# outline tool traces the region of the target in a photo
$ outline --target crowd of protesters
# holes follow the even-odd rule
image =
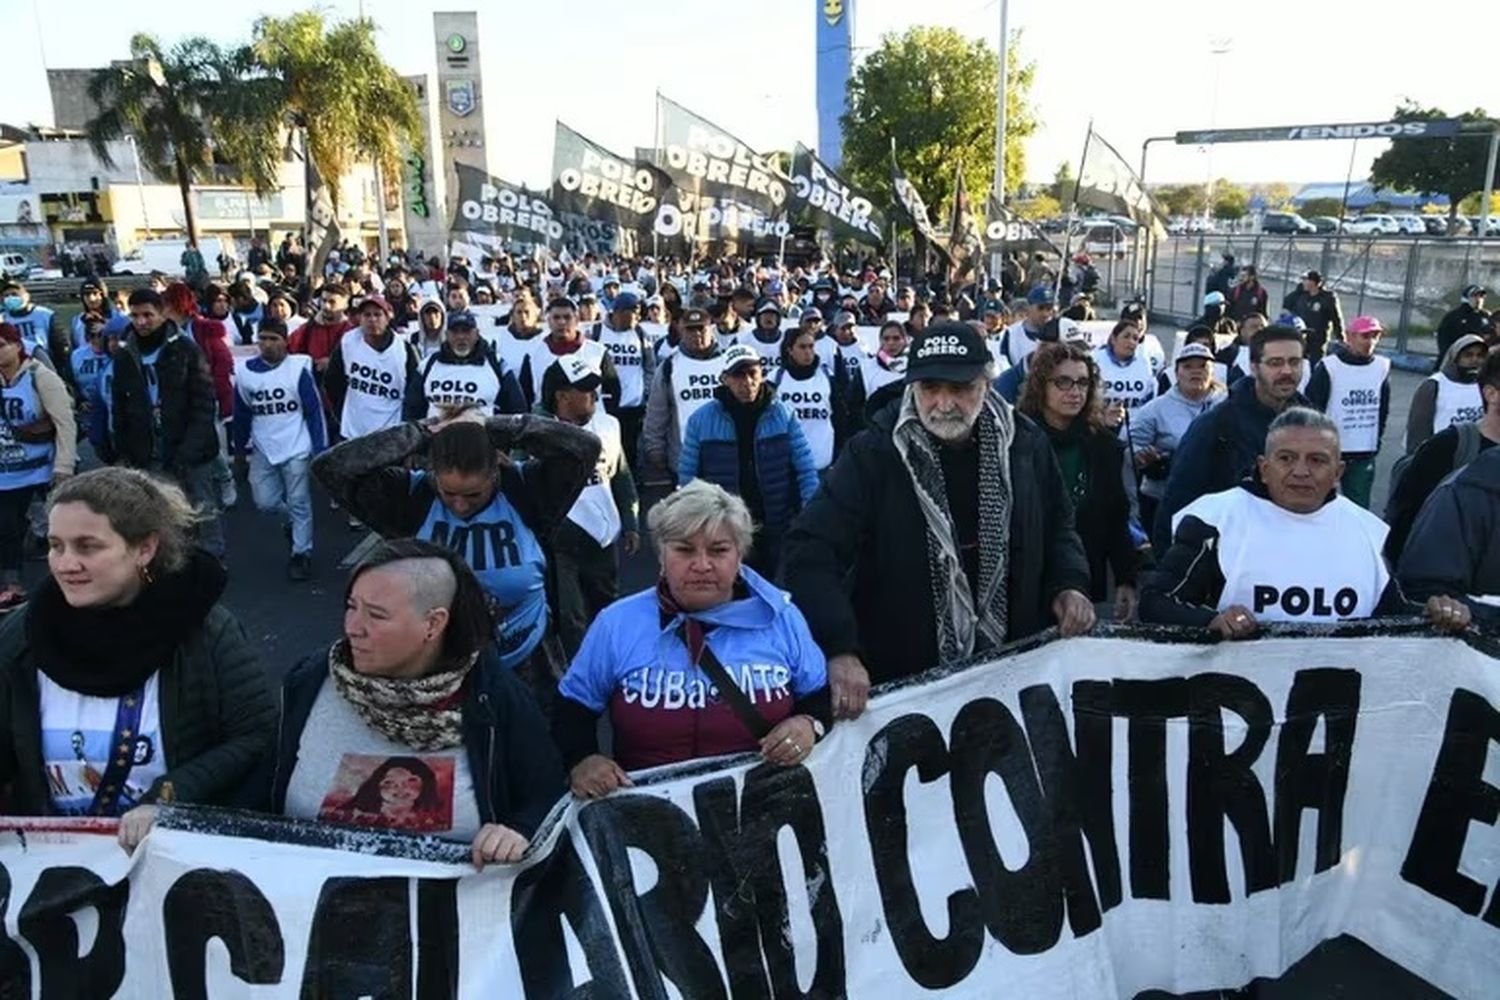
[[[643,767],[750,751],[781,767],[804,762],[833,724],[862,714],[872,686],[974,658],[1050,628],[1080,636],[1104,618],[1180,625],[1230,640],[1254,636],[1263,624],[1422,614],[1445,631],[1500,625],[1500,357],[1482,288],[1469,288],[1439,369],[1418,391],[1384,521],[1368,510],[1391,405],[1380,322],[1343,315],[1314,271],[1272,317],[1253,265],[1213,276],[1201,321],[1165,345],[1139,302],[1100,325],[1090,299],[1098,279],[1085,255],[1058,274],[1011,258],[997,281],[901,280],[878,258],[851,267],[545,254],[372,259],[346,244],[320,265],[291,237],[273,254],[258,240],[230,283],[153,281],[123,296],[88,278],[71,329],[11,284],[0,323],[0,699],[0,772],[13,812],[120,816],[125,846],[138,844],[161,801],[231,804],[329,822],[429,833],[470,844],[476,866],[519,858],[557,795],[605,796]],[[279,700],[242,629],[219,602],[233,561],[218,521],[237,498],[237,466],[257,508],[283,524],[289,581],[314,577],[315,482],[349,521],[383,538],[348,578],[341,636],[286,674]],[[641,547],[643,521],[661,571],[655,586],[621,598],[618,561]],[[19,581],[27,541],[46,546],[49,575],[32,594]]]

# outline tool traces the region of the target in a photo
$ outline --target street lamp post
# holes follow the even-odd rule
[[[1210,114],[1210,130],[1217,126],[1217,111],[1222,73],[1223,56],[1232,51],[1233,39],[1227,35],[1210,39],[1210,53],[1213,57],[1214,73]],[[1213,171],[1213,145],[1209,144],[1207,153],[1206,203],[1204,209],[1204,228],[1207,230],[1212,211],[1215,182]]]

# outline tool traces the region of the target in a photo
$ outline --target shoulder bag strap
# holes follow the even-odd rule
[[[724,701],[728,703],[747,730],[758,740],[767,735],[772,728],[770,724],[753,705],[748,696],[731,677],[709,645],[706,637],[697,663],[714,683]],[[691,649],[685,624],[679,627],[678,634],[691,655]]]

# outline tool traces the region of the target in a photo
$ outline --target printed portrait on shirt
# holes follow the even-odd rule
[[[324,821],[418,832],[442,832],[452,828],[455,761],[451,756],[392,756],[344,754],[318,815]]]

